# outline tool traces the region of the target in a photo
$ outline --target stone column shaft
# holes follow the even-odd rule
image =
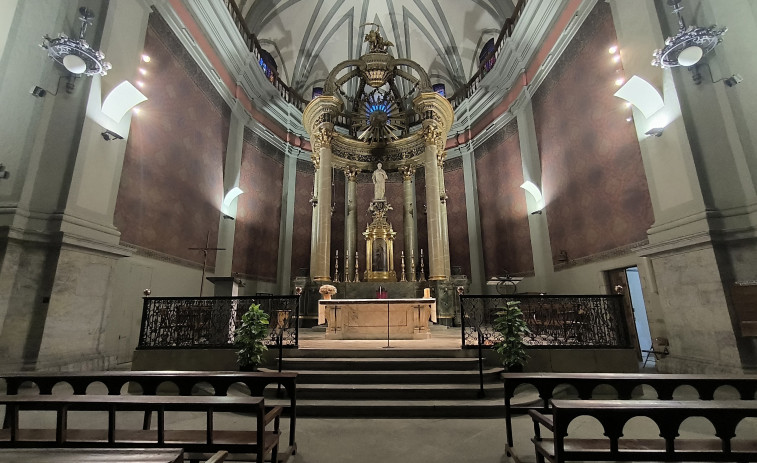
[[[403,209],[404,215],[403,219],[405,267],[408,281],[415,281],[415,275],[409,275],[412,270],[411,263],[411,258],[417,245],[416,241],[417,233],[417,223],[415,217],[416,209],[414,201],[414,185],[413,180],[415,172],[415,168],[405,168],[403,171],[403,181],[404,205]]]
[[[323,144],[320,149],[320,162],[318,180],[318,193],[317,222],[315,256],[315,266],[311,271],[311,276],[314,281],[331,281],[329,268],[330,258],[331,223],[332,181],[332,155],[330,145]]]
[[[445,269],[445,275],[447,278],[451,277],[451,266],[449,248],[449,238],[447,214],[447,208],[446,204],[447,198],[444,180],[444,174],[443,161],[439,161],[438,174],[439,178],[440,210],[440,224],[442,235],[443,256]]]
[[[313,208],[311,224],[310,262],[310,277],[313,278],[316,265],[316,253],[318,233],[319,217],[318,197],[319,175],[319,170],[316,164],[313,180],[313,185],[312,208]]]
[[[424,168],[427,214],[428,244],[429,248],[428,252],[429,266],[428,264],[429,280],[442,280],[446,279],[445,271],[443,239],[441,219],[441,204],[439,192],[438,163],[437,165],[437,148],[435,144],[426,144],[424,155]]]
[[[357,250],[357,170],[346,170],[345,174],[347,182],[347,199],[345,229],[345,255],[347,259],[347,264],[348,268],[344,269],[345,276],[354,275],[355,254]]]

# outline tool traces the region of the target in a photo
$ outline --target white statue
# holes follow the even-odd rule
[[[382,164],[378,162],[377,169],[373,172],[372,179],[374,186],[374,200],[385,200],[385,183],[388,178],[388,176],[382,168]]]

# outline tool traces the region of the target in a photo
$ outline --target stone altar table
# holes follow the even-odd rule
[[[389,339],[425,339],[429,337],[429,319],[436,320],[436,300],[431,298],[415,298],[413,299],[336,299],[319,301],[319,319],[324,318],[328,325],[326,332],[326,339],[387,339],[387,326],[389,327]]]

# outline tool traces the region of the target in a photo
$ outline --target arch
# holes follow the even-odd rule
[[[676,387],[673,392],[672,396],[674,400],[686,400],[699,399],[700,397],[699,391],[693,386],[689,384],[683,384]]]
[[[66,381],[57,381],[51,388],[51,394],[56,395],[73,395],[75,390],[74,386],[70,382]],[[44,394],[44,390],[39,393]]]
[[[333,68],[327,77],[324,84],[324,95],[333,95],[336,90],[337,86],[335,84],[337,76],[342,70],[347,68],[351,66],[356,67],[359,69],[365,69],[365,63],[360,60],[347,60],[340,63]]]
[[[581,435],[602,436],[606,434],[606,429],[603,425],[597,418],[587,415],[579,415],[572,419],[567,426],[567,435]],[[610,438],[606,438],[608,443]]]
[[[121,385],[120,392],[121,395],[126,395],[130,394],[135,395],[144,395],[144,390],[141,383],[137,381],[128,381]]]
[[[679,436],[675,439],[680,440],[692,440],[701,439],[704,437],[715,438],[715,427],[710,420],[702,416],[690,416],[683,420],[678,427]]]
[[[574,384],[567,383],[560,383],[555,385],[552,389],[551,394],[551,398],[568,399],[576,399],[580,397],[579,391]]]
[[[618,399],[620,394],[618,390],[615,386],[605,383],[597,384],[591,391],[591,399]]]
[[[21,382],[18,386],[17,395],[38,395],[42,393],[40,386],[36,382],[29,380]]]
[[[627,420],[622,429],[623,435],[623,439],[654,439],[659,438],[661,441],[661,448],[664,448],[664,440],[660,436],[661,431],[657,423],[647,416],[636,416]]]
[[[211,396],[216,395],[216,388],[207,381],[201,381],[192,385],[191,391],[191,395],[196,396]]]
[[[91,395],[109,395],[109,389],[106,384],[102,381],[93,381],[86,385],[85,389],[84,394]]]
[[[230,385],[227,391],[227,395],[232,396],[251,396],[251,390],[248,385],[243,382],[239,381],[234,383]]]
[[[154,391],[155,394],[173,394],[175,395],[180,393],[180,389],[178,385],[174,381],[168,380],[160,381]]]
[[[733,386],[729,384],[725,384],[720,386],[716,388],[713,394],[714,400],[737,400],[741,399],[741,393]]]

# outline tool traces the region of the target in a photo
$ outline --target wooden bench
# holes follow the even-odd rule
[[[183,450],[179,448],[175,449],[147,449],[143,448],[123,449],[82,449],[60,448],[20,448],[12,449],[4,448],[0,454],[0,463],[16,463],[20,462],[49,463],[136,463],[183,463]],[[216,463],[223,460],[211,460]],[[210,463],[210,459],[204,463]]]
[[[249,389],[251,396],[262,397],[265,387],[274,384],[283,386],[290,400],[289,406],[283,408],[289,417],[289,449],[285,452],[280,452],[280,458],[285,461],[291,455],[295,454],[297,449],[295,437],[296,423],[296,372],[225,372],[203,371],[100,371],[98,372],[24,372],[0,373],[0,379],[5,380],[8,395],[18,394],[20,387],[26,383],[36,385],[41,395],[50,395],[57,384],[66,383],[72,387],[74,395],[85,395],[92,384],[101,383],[106,387],[109,395],[120,395],[127,384],[133,391],[138,385],[144,395],[156,395],[160,386],[170,383],[176,386],[179,395],[191,396],[196,387],[210,385],[215,396],[226,396],[229,392],[230,387],[236,384],[243,384]],[[151,412],[145,411],[144,429],[149,429]],[[159,392],[165,395],[165,387]],[[6,421],[3,427],[8,427]]]
[[[54,396],[45,395],[27,396],[0,396],[0,405],[5,405],[10,427],[0,430],[0,448],[39,447],[84,448],[122,448],[181,447],[189,455],[210,454],[224,450],[236,454],[255,455],[255,461],[262,463],[266,454],[271,453],[271,461],[277,461],[281,407],[275,407],[266,413],[263,397],[166,396],[112,396],[90,395]],[[206,429],[196,430],[182,430],[166,429],[165,412],[201,412],[206,414]],[[153,409],[157,414],[157,429],[122,429],[117,426],[117,415],[121,412],[142,412]],[[107,429],[81,429],[68,427],[68,414],[73,411],[98,412],[107,413]],[[256,423],[247,430],[219,430],[214,427],[214,413],[249,413]],[[55,411],[55,426],[38,428],[29,428],[20,426],[21,411]],[[273,421],[273,431],[265,429]]]
[[[757,391],[757,379],[746,376],[724,376],[668,374],[600,373],[503,373],[505,404],[506,438],[506,454],[516,457],[513,450],[512,413],[519,411],[524,413],[534,409],[548,411],[550,402],[558,386],[570,386],[576,389],[578,398],[584,400],[592,399],[595,390],[598,386],[605,385],[614,389],[617,393],[617,399],[630,401],[636,388],[644,385],[651,387],[659,400],[672,400],[675,390],[681,386],[690,386],[695,389],[700,400],[713,400],[715,391],[721,386],[731,386],[737,390],[741,400],[753,400]],[[538,403],[512,404],[512,399],[517,388],[523,385],[531,385],[537,390],[539,397]]]
[[[743,419],[757,417],[757,401],[660,401],[638,400],[551,400],[551,417],[536,410],[529,410],[537,435],[532,439],[535,447],[537,462],[542,463],[546,459],[553,463],[569,461],[755,461],[757,457],[757,438],[733,440],[738,423]],[[658,426],[660,439],[622,439],[624,425],[633,417],[648,417]],[[678,438],[681,423],[689,417],[703,417],[713,425],[715,432],[711,437],[691,439]],[[580,415],[595,418],[604,428],[604,436],[575,437],[567,439],[569,424]],[[553,432],[553,438],[542,438],[538,430],[541,425]]]

